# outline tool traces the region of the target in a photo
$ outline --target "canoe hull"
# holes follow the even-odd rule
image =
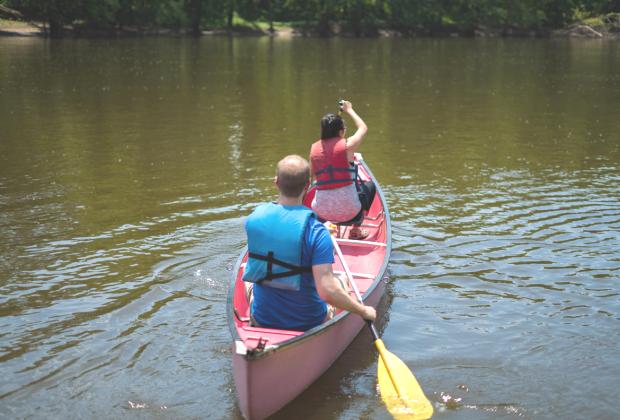
[[[243,249],[237,262],[229,293],[227,310],[230,330],[233,337],[233,373],[240,410],[246,419],[262,419],[275,413],[300,394],[326,371],[349,345],[365,324],[359,316],[339,310],[333,319],[306,332],[258,327],[249,324],[250,310],[242,277],[247,261],[247,249]],[[376,307],[384,292],[386,271],[391,250],[390,216],[380,187],[360,155],[356,153],[356,159],[359,164],[359,174],[362,181],[374,180],[377,187],[377,195],[365,217],[363,226],[369,230],[369,236],[363,240],[351,240],[347,238],[347,226],[334,232],[334,239],[338,242],[347,265],[363,298],[364,304]],[[337,259],[333,266],[334,272],[342,276],[345,270],[342,262]],[[308,207],[316,190],[312,189],[306,195],[304,203]],[[356,295],[350,290],[351,297]]]
[[[301,343],[275,351],[268,357],[253,359],[244,354],[233,353],[233,369],[240,409],[246,419],[262,419],[275,413],[301,393],[320,377],[338,358],[357,335],[365,324],[359,316],[346,314],[341,320],[335,320],[334,324]],[[365,300],[366,304],[376,307],[384,291],[385,284],[383,279]],[[291,366],[296,366],[294,376],[291,375]]]

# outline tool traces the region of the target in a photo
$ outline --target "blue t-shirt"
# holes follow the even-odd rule
[[[254,299],[252,309],[252,314],[257,323],[264,327],[305,331],[322,323],[326,316],[327,310],[326,304],[318,295],[312,273],[302,273],[300,291],[283,290],[257,284],[254,285]],[[309,222],[305,232],[302,248],[302,266],[309,266],[334,263],[333,247],[330,235],[325,226],[312,217]]]

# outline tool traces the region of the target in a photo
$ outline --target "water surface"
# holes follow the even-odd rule
[[[275,162],[290,152],[305,155],[319,133],[318,120],[340,97],[349,98],[371,129],[361,151],[384,189],[393,219],[393,245],[388,292],[382,303],[380,324],[387,347],[410,366],[436,408],[437,418],[464,419],[529,418],[617,418],[620,381],[620,117],[620,44],[614,42],[551,40],[473,40],[204,38],[200,40],[153,38],[114,40],[80,40],[0,39],[0,372],[0,416],[12,418],[88,417],[191,418],[238,419],[230,362],[231,342],[225,315],[227,289],[233,264],[244,243],[242,220],[256,204],[274,198],[273,178]],[[332,369],[280,414],[279,418],[389,418],[376,391],[376,354],[365,330]]]

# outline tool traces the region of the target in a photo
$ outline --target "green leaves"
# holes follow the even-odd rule
[[[0,3],[20,11],[26,19],[45,22],[52,35],[60,35],[68,27],[87,30],[131,30],[140,31],[165,28],[187,30],[198,36],[206,26],[232,29],[232,23],[235,16],[248,23],[267,22],[272,30],[274,21],[305,22],[304,27],[311,32],[327,35],[340,31],[357,36],[375,35],[380,28],[397,30],[406,33],[432,33],[437,30],[471,33],[481,27],[499,31],[563,27],[580,17],[620,11],[620,2],[615,0],[257,0],[0,0]]]

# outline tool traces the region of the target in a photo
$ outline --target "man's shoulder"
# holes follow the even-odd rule
[[[309,236],[321,236],[326,233],[328,234],[328,231],[324,224],[319,221],[316,216],[315,214],[312,218],[311,216],[308,223],[308,231],[309,229],[311,235]]]
[[[330,254],[333,252],[332,247],[331,236],[328,229],[320,222],[313,217],[310,222],[308,228],[308,234],[306,237],[308,241],[309,248],[315,253],[324,254]]]
[[[313,265],[325,264],[334,262],[333,253],[333,247],[330,234],[327,228],[319,221],[315,217],[311,217],[307,226],[302,254],[306,265]]]
[[[266,202],[265,203],[261,203],[255,206],[249,214],[248,217],[252,217],[263,216],[263,215],[274,207],[274,203]]]

